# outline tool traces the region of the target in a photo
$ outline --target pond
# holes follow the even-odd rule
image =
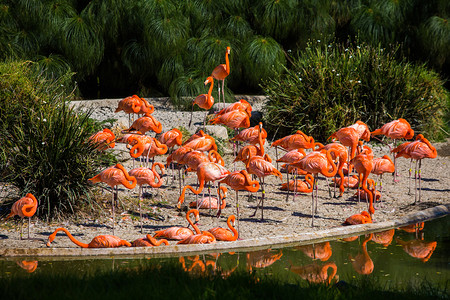
[[[39,261],[28,258],[24,260],[0,260],[0,278],[6,278],[26,276],[40,276],[37,274],[48,274],[57,275],[76,274],[81,277],[114,270],[127,269],[135,269],[151,264],[167,265],[179,264],[185,271],[197,274],[204,274],[218,273],[225,277],[236,271],[253,272],[258,276],[271,276],[275,274],[277,278],[287,283],[309,282],[318,283],[330,283],[343,282],[348,283],[366,278],[375,280],[385,286],[391,283],[405,287],[418,285],[425,280],[441,287],[448,285],[450,277],[450,263],[448,254],[450,250],[450,234],[449,230],[450,215],[441,218],[403,228],[316,244],[279,249],[269,249],[252,252],[205,254],[187,257],[153,258],[139,258],[81,259],[62,260],[54,259],[43,259]]]

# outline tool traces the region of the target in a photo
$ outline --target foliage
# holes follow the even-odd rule
[[[0,98],[2,102],[0,106],[0,152],[2,181],[11,184],[20,190],[20,195],[30,192],[36,196],[39,202],[38,215],[49,217],[57,213],[73,212],[81,201],[90,201],[90,186],[87,179],[93,176],[100,167],[112,163],[112,157],[95,150],[93,145],[85,142],[89,136],[100,128],[98,123],[89,118],[89,114],[77,114],[67,102],[71,96],[70,91],[74,88],[66,87],[63,83],[70,82],[70,73],[57,79],[48,80],[42,75],[42,70],[36,70],[34,64],[29,62],[0,63]]]
[[[291,57],[292,67],[263,83],[263,88],[270,99],[266,106],[265,123],[268,130],[279,137],[291,134],[296,130],[300,130],[323,141],[332,133],[342,127],[348,126],[361,119],[373,130],[394,119],[403,118],[409,121],[416,132],[420,132],[433,139],[443,135],[444,119],[449,93],[443,86],[443,81],[435,72],[427,70],[423,65],[417,66],[397,58],[398,48],[388,51],[380,47],[373,47],[366,44],[356,45],[345,48],[338,44],[311,43],[303,52]]]

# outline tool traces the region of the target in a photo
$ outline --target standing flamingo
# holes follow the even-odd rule
[[[417,203],[417,179],[419,182],[419,192],[418,203],[421,199],[421,167],[422,159],[427,158],[432,158],[432,159],[437,157],[437,151],[435,147],[431,145],[431,144],[422,134],[418,134],[414,142],[408,142],[399,146],[392,150],[392,152],[397,153],[396,156],[404,156],[408,157],[416,161],[415,166],[415,203]],[[405,154],[403,155],[403,151]]]
[[[129,115],[129,125],[131,122],[131,114],[135,113],[136,114],[146,114],[146,113],[150,114],[154,112],[154,107],[151,105],[144,99],[136,95],[134,95],[125,98],[119,101],[117,109],[116,108],[115,113],[122,111]]]
[[[319,146],[317,150],[323,150],[334,149],[339,153],[338,158],[339,156],[339,163],[337,167],[338,169],[337,175],[339,175],[340,179],[339,189],[340,191],[339,197],[342,197],[345,190],[344,185],[344,175],[343,171],[344,165],[348,160],[348,152],[345,146],[339,143],[331,143],[324,146],[319,143],[315,143]],[[335,160],[337,157],[334,156],[334,153],[330,153],[332,154],[332,158]]]
[[[233,141],[240,141],[248,143],[252,145],[255,145],[261,142],[259,140],[259,134],[261,130],[261,137],[263,141],[263,145],[265,143],[264,142],[267,137],[267,131],[263,128],[261,128],[262,124],[260,121],[260,124],[256,125],[256,126],[244,129],[237,135],[230,140]]]
[[[157,230],[153,236],[154,238],[161,237],[174,240],[183,240],[190,236],[194,235],[194,232],[190,229],[186,227],[181,227],[175,226],[162,230],[158,231]],[[186,218],[189,224],[193,227],[196,232],[196,233],[200,233],[200,231],[196,225],[194,224],[190,218],[191,213],[192,215],[193,213],[195,217],[195,221],[198,222],[199,220],[199,214],[198,210],[194,209],[190,209],[186,214]]]
[[[48,238],[47,246],[50,247],[56,236],[57,232],[62,231],[66,233],[70,240],[77,245],[83,248],[112,248],[124,246],[130,247],[132,245],[128,241],[124,240],[112,235],[101,235],[94,237],[92,241],[88,244],[83,243],[74,238],[66,228],[57,228]]]
[[[214,68],[211,75],[213,78],[219,81],[222,81],[222,97],[224,105],[225,105],[224,84],[224,82],[226,78],[230,73],[229,55],[230,53],[231,48],[227,46],[226,50],[225,59],[226,64],[221,64]],[[218,100],[220,103],[220,94],[221,94],[220,90],[220,86],[218,83],[218,90],[219,100]]]
[[[200,135],[198,136],[194,135],[183,144],[183,146],[192,148],[192,149],[200,151],[208,151],[213,150],[217,151],[218,149],[214,138],[200,130],[198,134]]]
[[[214,103],[214,99],[211,95],[213,88],[214,82],[213,77],[209,76],[205,81],[204,84],[206,85],[209,83],[211,83],[207,94],[203,94],[199,95],[193,100],[191,113],[191,117],[189,123],[189,127],[191,126],[193,111],[195,103],[196,104],[201,108],[207,110],[207,111],[212,107]],[[204,121],[204,125],[205,127],[207,113],[206,113]],[[219,97],[220,99],[220,94]]]
[[[365,154],[366,153],[362,153],[357,155],[349,162],[354,166],[354,167],[356,171],[358,174],[362,175],[361,184],[362,182],[362,189],[366,192],[369,197],[369,208],[368,210],[370,214],[371,218],[375,211],[373,205],[373,192],[368,189],[367,186],[367,179],[373,168],[373,161],[372,157]]]
[[[234,241],[238,239],[238,231],[233,227],[231,223],[235,224],[234,223],[236,217],[234,215],[230,215],[227,220],[227,224],[229,228],[229,230],[221,227],[217,227],[207,230],[212,234],[213,234],[217,241]]]
[[[144,134],[148,131],[153,131],[157,134],[161,133],[162,131],[162,126],[160,122],[155,119],[151,114],[146,113],[143,117],[141,117],[134,121],[132,125],[127,129],[126,129],[121,132],[126,133],[132,131],[138,131]]]
[[[297,162],[307,154],[305,152],[302,147],[298,149],[295,149],[290,151],[285,154],[280,158],[276,160],[277,163],[282,162],[286,163],[286,174],[287,176],[286,187],[288,186],[290,181],[289,179],[289,175],[292,171],[294,174],[294,180],[292,181],[294,184],[293,189],[289,188],[285,188],[288,192],[286,196],[286,201],[288,201],[289,197],[289,191],[294,191],[293,196],[293,201],[295,201],[296,191],[296,186],[297,180],[296,178],[298,174],[298,168],[293,168],[290,164]]]
[[[166,145],[169,149],[169,153],[171,153],[173,149],[174,146],[181,146],[182,142],[182,132],[177,128],[173,128],[173,129],[163,133],[158,137],[159,142]]]
[[[287,151],[289,151],[302,148],[303,149],[311,149],[315,147],[314,139],[312,136],[308,136],[304,133],[302,131],[298,130],[295,134],[289,135],[279,139],[272,142],[271,147],[275,147],[276,153],[276,158],[278,161],[278,154],[277,150],[279,146],[280,147]]]
[[[30,239],[30,219],[35,213],[37,209],[38,202],[35,197],[35,196],[28,192],[25,196],[15,202],[12,207],[10,213],[5,220],[6,220],[16,215],[20,217],[22,221],[20,235],[20,239],[23,240],[23,218],[28,216],[28,239]]]
[[[380,181],[380,194],[382,191],[382,177],[384,173],[391,173],[395,172],[395,165],[388,155],[384,155],[383,157],[373,159],[373,167],[371,173],[377,175],[377,180],[379,177]],[[375,192],[376,194],[376,189],[377,183],[375,183]],[[380,206],[381,204],[381,197],[380,199]]]
[[[137,181],[135,177],[129,175],[126,169],[120,164],[116,164],[115,166],[112,166],[106,169],[97,175],[88,180],[94,183],[103,182],[110,186],[112,190],[112,210],[113,232],[114,235],[115,223],[115,201],[117,201],[118,190],[117,189],[117,185],[121,184],[125,186],[125,187],[129,189],[133,189],[136,185]]]
[[[163,183],[163,179],[161,178],[164,173],[164,165],[158,162],[154,162],[151,169],[143,167],[135,168],[137,169],[132,169],[129,173],[130,176],[134,176],[137,181],[137,185],[139,185],[139,211],[141,227],[141,234],[143,231],[143,225],[141,205],[142,203],[142,193],[143,195],[142,187],[144,184],[148,184],[153,188],[160,188]],[[158,166],[160,170],[161,176],[156,171],[156,166]]]
[[[349,256],[349,260],[350,260],[355,271],[360,274],[364,275],[368,275],[372,273],[374,268],[374,264],[368,253],[367,248],[367,243],[372,239],[373,235],[374,234],[369,234],[367,238],[363,241],[362,246],[362,253],[358,254],[354,259],[350,254]]]
[[[226,207],[226,203],[225,199],[227,194],[227,189],[225,186],[221,186],[218,190],[218,195],[220,199],[213,197],[210,196],[199,199],[197,201],[193,201],[189,203],[189,207],[191,208],[202,209],[223,209]]]
[[[312,219],[311,226],[314,227],[314,215],[318,205],[318,174],[320,173],[327,177],[333,177],[337,172],[337,168],[335,164],[331,155],[334,151],[335,158],[339,156],[337,150],[332,148],[323,152],[319,152],[315,151],[308,154],[299,161],[292,164],[295,167],[297,167],[309,173],[314,174],[315,190],[312,194]],[[314,209],[314,202],[316,203],[316,207]],[[332,170],[330,172],[330,166]]]
[[[115,141],[115,135],[110,129],[106,128],[94,134],[89,137],[89,142],[97,146],[96,149],[100,151],[103,151],[109,148],[114,148],[115,146],[114,139]]]
[[[225,108],[224,108],[215,114],[217,116],[216,117],[224,114],[234,110],[244,110],[251,116],[252,111],[252,107],[251,106],[246,100],[242,99],[232,104],[231,104]]]
[[[184,200],[186,190],[189,189],[197,195],[202,191],[206,182],[212,181],[212,182],[220,180],[230,173],[226,168],[219,164],[211,162],[205,162],[198,165],[197,170],[197,174],[198,180],[200,184],[196,191],[192,186],[188,185],[184,187],[180,196],[178,200],[177,208],[180,209],[182,204]]]
[[[383,125],[381,128],[377,129],[371,133],[372,136],[385,135],[393,140],[394,149],[396,146],[396,140],[401,139],[408,139],[406,140],[412,139],[414,135],[414,131],[411,127],[409,123],[404,119],[400,118],[400,119],[392,121]],[[394,154],[394,182],[397,182],[396,175],[397,177],[396,171],[397,173],[396,166],[396,158]],[[392,148],[389,146],[390,150]]]
[[[248,128],[250,125],[250,115],[244,110],[234,110],[221,115],[220,115],[214,118],[209,122],[212,124],[223,124],[232,129],[238,130],[236,129],[241,128]]]

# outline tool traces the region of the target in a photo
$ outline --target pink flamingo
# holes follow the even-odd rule
[[[238,239],[238,231],[233,227],[232,222],[234,225],[235,220],[235,216],[234,215],[230,215],[227,220],[227,224],[229,228],[230,229],[226,229],[221,227],[217,227],[207,230],[217,239],[215,240],[224,241],[234,241]]]
[[[83,243],[74,238],[67,229],[63,228],[57,228],[48,238],[47,246],[49,247],[54,240],[56,236],[57,232],[62,231],[67,235],[72,242],[79,246],[83,248],[112,248],[124,246],[129,247],[132,245],[128,241],[124,240],[112,235],[101,235],[94,237],[92,241],[88,244]]]
[[[30,239],[30,220],[32,216],[36,213],[38,202],[34,195],[28,192],[25,196],[15,202],[12,207],[10,213],[5,220],[6,220],[17,215],[21,218],[22,222],[21,226],[20,239],[23,239],[23,218],[26,217],[28,218],[28,239]]]
[[[209,76],[205,81],[204,84],[206,85],[209,83],[211,83],[210,87],[207,94],[202,94],[197,96],[194,100],[192,104],[191,117],[189,123],[189,128],[191,125],[194,106],[196,104],[201,108],[207,110],[211,108],[214,103],[214,99],[211,95],[214,83],[213,77]],[[206,117],[208,115],[205,115],[204,124],[205,127]]]
[[[158,231],[157,230],[153,236],[154,238],[161,237],[162,237],[173,240],[183,240],[190,236],[194,235],[194,232],[190,229],[186,227],[179,227],[175,226],[162,230]],[[190,218],[190,215],[193,214],[195,215],[195,221],[198,222],[199,220],[199,214],[198,210],[194,209],[190,209],[186,214],[186,218],[188,222],[194,229],[197,234],[201,232],[200,231],[198,227],[194,224]]]
[[[225,60],[226,64],[221,64],[214,68],[211,75],[213,78],[219,81],[222,81],[222,96],[224,105],[225,105],[224,84],[224,82],[226,78],[230,73],[230,69],[229,56],[231,48],[228,46],[226,49]],[[220,85],[218,85],[218,89],[219,101],[220,103]]]

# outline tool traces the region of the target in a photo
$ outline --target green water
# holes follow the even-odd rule
[[[29,267],[28,271],[21,266],[23,259],[17,260],[0,259],[0,278],[17,277],[32,277],[46,274],[53,275],[64,275],[69,274],[84,277],[120,269],[138,270],[149,265],[170,265],[177,264],[181,266],[188,272],[199,274],[220,274],[225,277],[234,272],[255,272],[256,276],[274,276],[286,283],[327,282],[334,283],[339,282],[350,283],[367,279],[375,280],[385,286],[392,284],[399,286],[418,286],[421,282],[426,281],[444,289],[448,285],[450,277],[450,262],[448,254],[450,250],[450,235],[449,231],[450,215],[442,218],[426,222],[421,231],[410,233],[397,229],[393,232],[393,238],[389,245],[384,245],[376,243],[373,235],[361,236],[352,241],[335,240],[328,243],[281,249],[269,249],[255,252],[239,253],[206,254],[192,257],[150,258],[122,258],[74,260],[42,260],[32,263],[33,259],[27,259]],[[418,245],[432,245],[435,241],[435,249],[430,253],[423,249],[422,257],[428,254],[427,259],[416,258],[407,253],[397,240],[412,241]],[[323,248],[329,250],[321,254]],[[364,251],[364,244],[367,252]]]

